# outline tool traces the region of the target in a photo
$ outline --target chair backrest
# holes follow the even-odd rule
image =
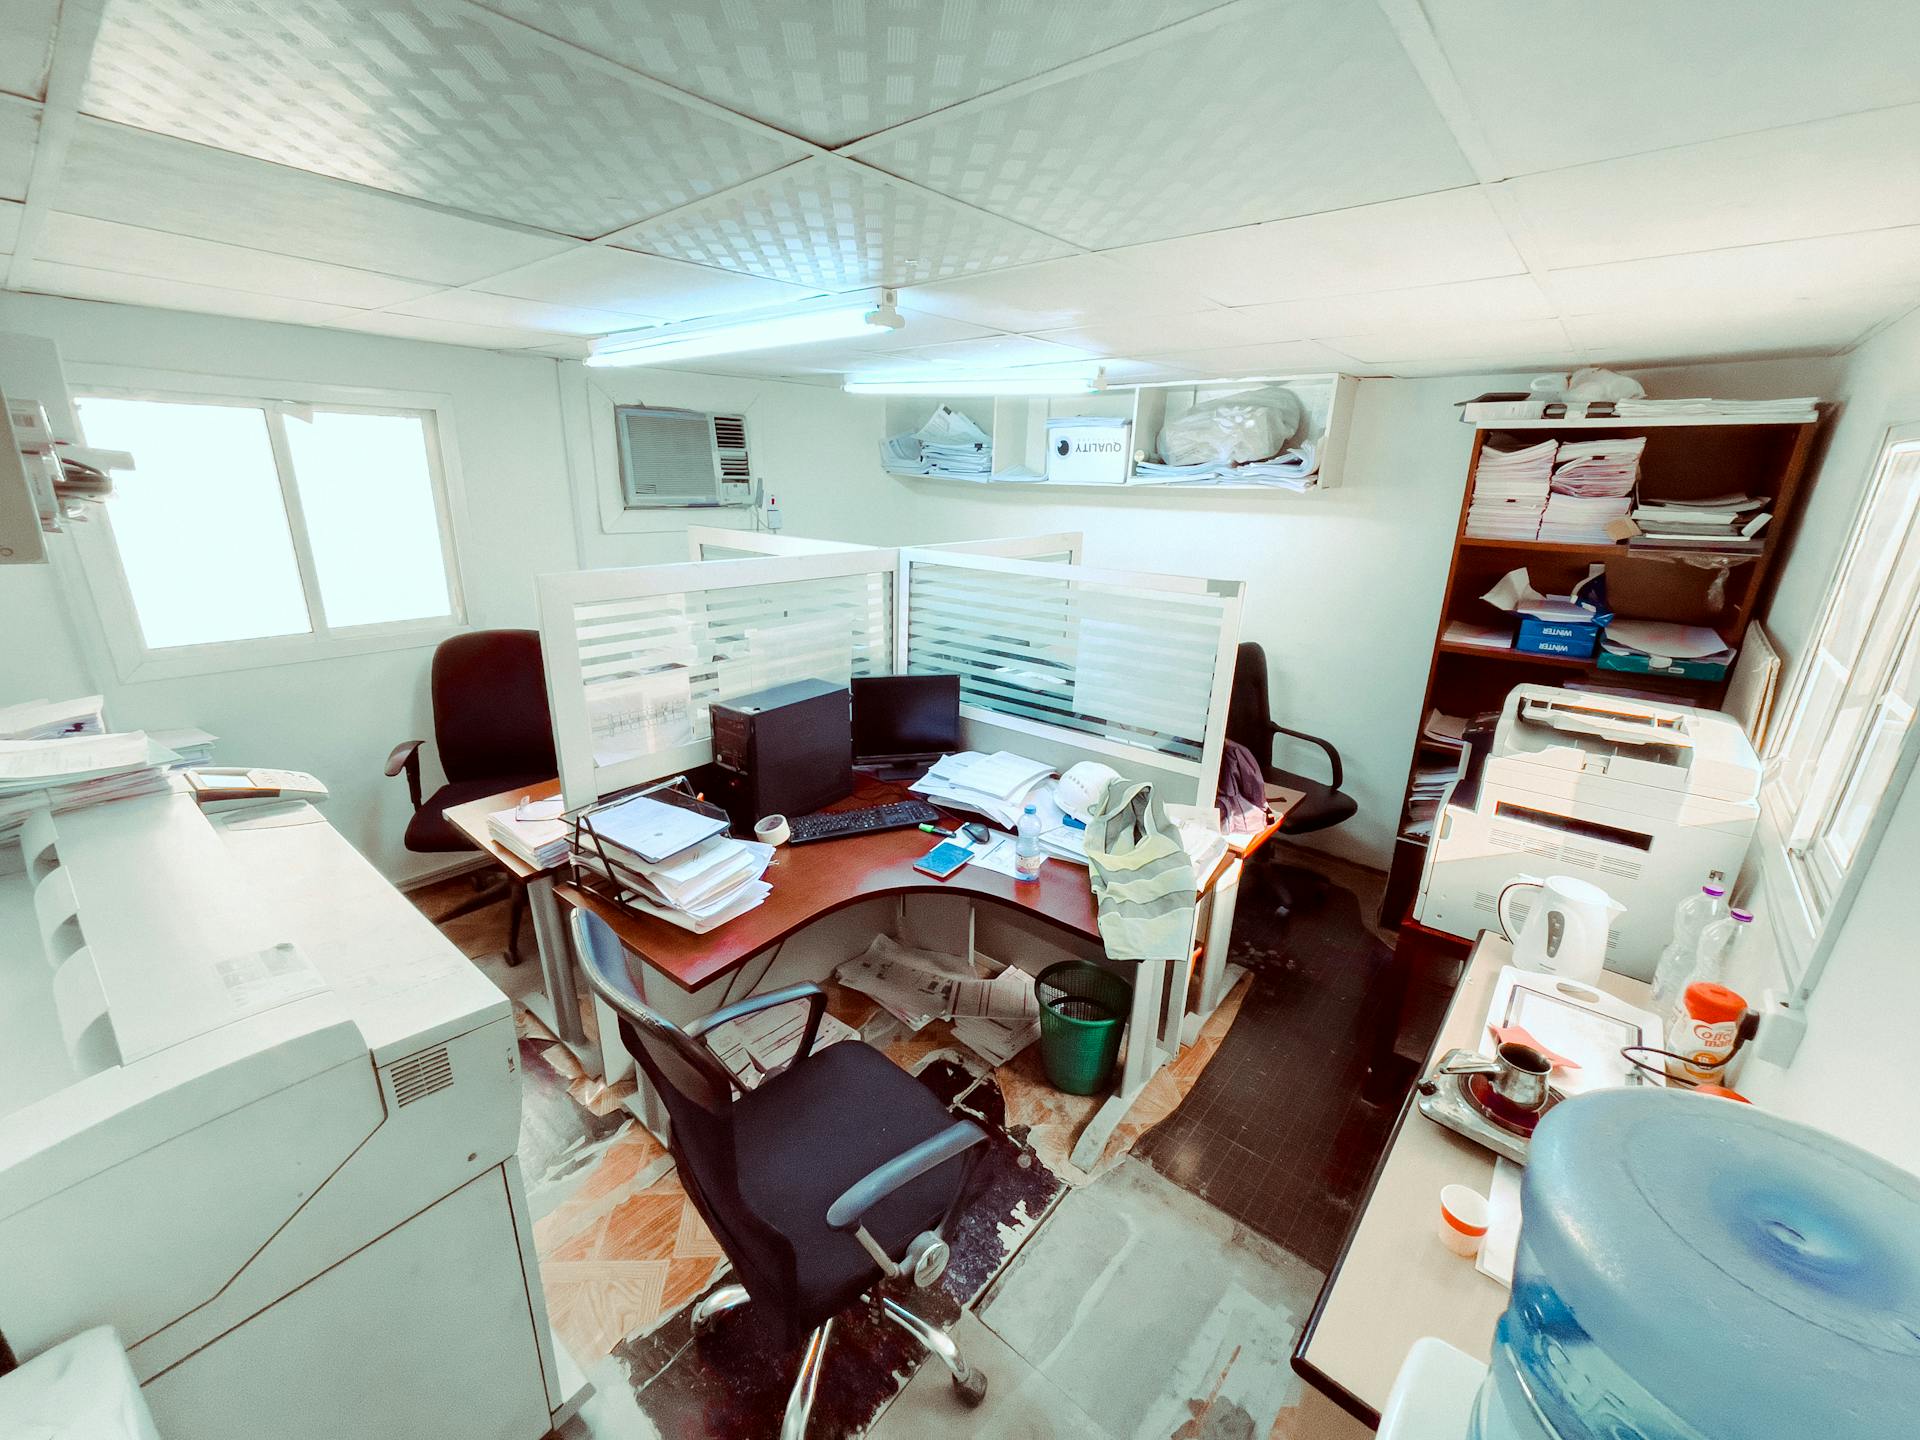
[[[517,629],[476,631],[451,637],[437,646],[432,663],[431,686],[436,744],[442,769],[449,781],[557,774],[557,767],[538,631]]]
[[[735,1147],[732,1077],[704,1045],[642,1002],[631,984],[624,947],[607,923],[588,909],[573,909],[573,935],[590,985],[618,1011],[621,1040],[667,1108],[670,1125],[669,1142],[685,1190],[756,1300],[770,1300],[783,1308],[795,1289],[794,1257],[786,1239],[755,1216],[741,1194]]]
[[[1272,761],[1272,723],[1267,662],[1263,648],[1256,642],[1241,642],[1237,649],[1225,737],[1247,747],[1264,768]]]

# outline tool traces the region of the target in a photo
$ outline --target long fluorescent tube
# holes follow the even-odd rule
[[[873,334],[900,328],[905,321],[894,306],[894,291],[888,290],[851,301],[843,295],[806,306],[698,322],[673,324],[614,334],[594,340],[584,364],[598,368],[661,364]]]
[[[1009,376],[950,375],[940,379],[924,379],[844,380],[843,393],[865,395],[930,396],[970,397],[983,396],[1059,395],[1094,393],[1104,388],[1104,369],[1088,374],[1033,377]]]

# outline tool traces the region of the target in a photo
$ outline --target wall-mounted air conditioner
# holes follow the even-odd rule
[[[635,405],[615,407],[622,501],[627,510],[751,505],[754,499],[744,417],[710,414],[681,409]]]

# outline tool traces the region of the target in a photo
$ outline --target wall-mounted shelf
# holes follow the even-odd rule
[[[1632,431],[1651,428],[1683,427],[1692,428],[1778,426],[1793,427],[1816,423],[1802,418],[1757,418],[1741,415],[1693,415],[1625,417],[1585,417],[1573,419],[1530,418],[1520,419],[1488,419],[1471,422],[1481,431],[1560,430],[1597,429]]]
[[[1640,559],[1683,558],[1712,558],[1734,563],[1757,560],[1759,552],[1715,550],[1707,546],[1695,548],[1671,547],[1634,547],[1624,542],[1576,543],[1473,537],[1462,537],[1460,544],[1462,548],[1511,552],[1522,556],[1553,557],[1609,562]]]
[[[899,476],[900,480],[925,479],[989,490],[1122,494],[1133,491],[1300,495],[1340,485],[1357,378],[1333,373],[1260,379],[1223,380],[1160,386],[1116,387],[1093,394],[1043,397],[888,397],[884,406],[884,437],[917,431],[936,407],[943,404],[964,415],[992,437],[995,465],[1003,471],[1018,467],[1045,475],[1047,421],[1080,416],[1129,419],[1131,450],[1155,453],[1162,427],[1202,403],[1269,386],[1284,386],[1298,398],[1306,415],[1306,434],[1318,447],[1319,465],[1305,492],[1285,485],[1256,483],[1200,485],[1130,477],[1125,484],[1060,484],[1030,477]]]

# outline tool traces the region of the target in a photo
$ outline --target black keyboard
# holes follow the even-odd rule
[[[941,820],[940,812],[924,801],[910,800],[861,809],[832,812],[818,812],[797,817],[790,822],[791,836],[789,843],[798,844],[911,827]]]

